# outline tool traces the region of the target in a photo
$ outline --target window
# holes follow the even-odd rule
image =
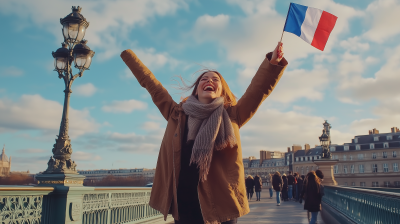
[[[355,186],[355,182],[352,182],[352,186]]]
[[[392,152],[392,157],[395,158],[397,157],[397,152],[395,151]]]
[[[388,181],[384,181],[384,187],[389,187],[390,186],[390,182]]]
[[[360,186],[365,187],[365,185],[366,187],[365,182],[360,182]]]
[[[379,187],[379,183],[377,182],[372,182],[372,187]]]
[[[384,148],[389,148],[389,146],[388,142],[385,142],[383,145]]]
[[[394,186],[396,187],[400,187],[400,181],[394,181]]]
[[[372,164],[372,171],[373,173],[377,173],[378,172],[378,168],[377,164]]]
[[[338,159],[338,155],[333,155],[332,158],[334,159]]]
[[[344,164],[343,169],[344,174],[347,174],[347,165],[345,165]]]
[[[355,168],[354,170],[354,165],[351,165],[351,173],[355,173],[354,172]]]
[[[356,150],[360,150],[360,145],[356,145]]]
[[[346,182],[343,184],[346,186],[348,186],[348,183]]]
[[[306,169],[306,173],[307,175],[309,171],[309,167],[307,165]]]
[[[372,159],[376,159],[376,153],[372,153]]]
[[[399,171],[398,166],[398,164],[396,163],[391,164],[393,165],[393,172],[398,172]]]
[[[370,149],[374,149],[374,143],[371,143],[370,145]]]
[[[392,140],[392,136],[391,135],[387,135],[389,136],[386,136],[386,140]]]
[[[350,162],[351,161],[353,160],[353,156],[351,154],[349,157]]]
[[[364,158],[364,154],[358,154],[358,160],[363,160]]]
[[[300,160],[303,161],[303,157],[300,157]]]
[[[344,146],[344,151],[349,151],[349,146],[347,145]]]
[[[364,173],[364,166],[365,165],[361,164],[359,166],[359,173]]]
[[[298,162],[299,158],[297,156],[296,158],[296,162]]]
[[[358,138],[354,138],[354,143],[358,143]]]
[[[334,168],[334,174],[337,174],[338,172],[338,165],[335,165]]]
[[[347,160],[347,156],[345,155],[343,155],[343,160],[346,161]]]
[[[335,151],[335,147],[330,147],[330,151]]]
[[[304,175],[304,167],[301,167],[301,174]]]
[[[296,172],[300,171],[299,170],[297,166],[296,168]]]
[[[379,136],[375,136],[374,139],[374,141],[379,141]]]
[[[388,164],[386,163],[384,163],[383,166],[383,172],[389,172],[388,168]]]
[[[387,158],[387,152],[383,152],[382,154],[383,158]]]

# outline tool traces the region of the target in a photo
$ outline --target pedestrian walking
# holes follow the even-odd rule
[[[269,172],[268,176],[269,184],[268,182],[269,186],[270,200],[273,196],[273,186],[272,182],[273,184],[272,177],[273,177]]]
[[[299,197],[298,188],[298,180],[299,176],[297,172],[295,172],[293,176],[294,176],[294,182],[293,193],[293,197],[295,201],[298,201],[298,195]]]
[[[304,198],[305,202],[304,205],[304,209],[311,213],[311,218],[309,222],[311,224],[315,224],[317,220],[318,213],[321,209],[321,202],[323,194],[321,187],[320,179],[319,179],[314,171],[312,171],[307,174],[306,179],[305,185],[302,191],[301,197]]]
[[[288,180],[286,174],[283,174],[282,176],[283,184],[282,193],[282,197],[283,201],[288,201]]]
[[[166,130],[160,148],[149,205],[162,213],[166,217],[171,213],[176,223],[184,224],[211,223],[236,223],[237,218],[250,212],[248,200],[244,197],[246,189],[243,176],[244,170],[242,159],[242,150],[240,141],[239,128],[249,121],[264,100],[268,97],[279,81],[287,65],[287,61],[283,58],[282,43],[278,43],[274,51],[267,54],[243,96],[237,101],[225,80],[219,72],[211,70],[207,70],[200,75],[192,85],[187,86],[188,91],[192,89],[192,93],[177,104],[168,92],[132,50],[126,50],[121,53],[121,57],[132,72],[141,86],[147,89],[151,96],[153,101],[167,121]]]
[[[299,203],[302,203],[302,197],[300,196],[303,189],[304,181],[305,177],[306,176],[302,175],[297,179],[298,182],[297,187],[298,185],[298,190],[299,200],[298,198]]]
[[[292,176],[292,171],[289,171],[289,175],[287,176],[288,182],[288,200],[292,200],[293,198],[293,188],[295,183],[295,179],[293,175]]]
[[[254,193],[254,189],[255,183],[254,178],[250,175],[249,174],[245,182],[247,195],[248,200],[251,200]]]
[[[272,180],[273,189],[277,192],[276,193],[277,206],[280,206],[281,200],[281,192],[283,188],[283,181],[281,176],[279,172],[278,171],[273,175]]]
[[[255,190],[257,201],[260,201],[261,196],[262,182],[262,178],[258,175],[256,175],[254,179],[254,184]]]

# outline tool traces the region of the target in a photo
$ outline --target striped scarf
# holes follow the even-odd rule
[[[182,106],[185,114],[189,116],[188,121],[188,134],[187,141],[194,140],[194,143],[190,160],[190,164],[195,163],[199,169],[200,173],[200,179],[203,183],[207,178],[207,177],[211,163],[213,152],[213,150],[221,150],[227,147],[234,147],[237,143],[233,128],[228,114],[224,107],[224,98],[222,97],[217,98],[208,104],[204,104],[198,101],[198,99],[194,96],[192,94]]]

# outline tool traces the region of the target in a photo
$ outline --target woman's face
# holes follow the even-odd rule
[[[210,103],[216,98],[220,97],[222,93],[222,84],[219,75],[213,72],[206,72],[201,78],[197,87],[196,94],[198,96],[198,100],[203,103],[207,103],[206,104]]]

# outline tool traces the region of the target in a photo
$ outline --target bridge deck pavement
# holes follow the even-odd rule
[[[268,189],[264,189],[261,193],[261,201],[256,201],[254,193],[253,198],[249,203],[250,209],[250,213],[238,219],[238,224],[255,224],[259,223],[274,224],[284,224],[288,223],[295,224],[308,224],[307,211],[303,209],[304,203],[300,204],[299,202],[291,201],[281,201],[281,205],[277,206],[276,199],[276,195],[275,191],[272,199],[269,198],[269,193]],[[320,212],[317,219],[317,224],[323,224],[322,217],[321,219]]]
[[[307,213],[303,208],[304,204],[300,204],[299,202],[291,201],[282,201],[280,206],[277,206],[276,199],[276,195],[275,191],[272,199],[269,198],[269,193],[268,189],[264,189],[261,193],[261,201],[255,201],[255,195],[254,193],[253,198],[249,203],[250,209],[250,213],[238,219],[238,224],[284,224],[288,223],[293,224],[308,224]],[[162,217],[155,220],[144,222],[150,224],[167,224],[174,223],[174,219],[173,219],[170,214],[165,222]],[[321,217],[319,212],[317,223],[319,224],[324,224]]]

